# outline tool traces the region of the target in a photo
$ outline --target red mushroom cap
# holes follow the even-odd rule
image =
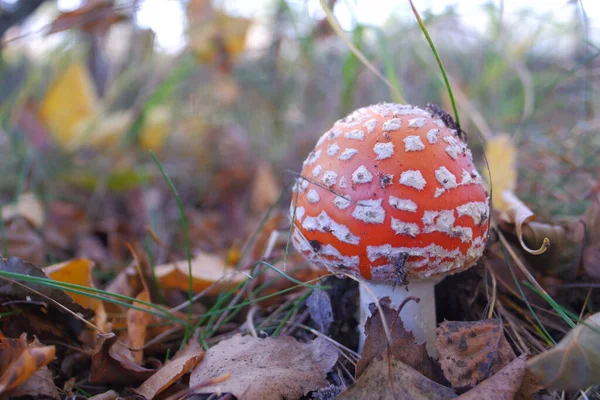
[[[295,186],[291,209],[293,224],[292,240],[296,248],[310,260],[326,267],[333,272],[346,272],[369,280],[402,282],[454,273],[471,267],[482,254],[487,237],[489,208],[488,196],[474,165],[471,152],[456,130],[445,125],[440,116],[413,106],[384,103],[359,109],[337,122],[320,139],[304,163],[302,173]]]

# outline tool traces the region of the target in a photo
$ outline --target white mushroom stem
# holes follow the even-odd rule
[[[408,301],[403,307],[400,316],[406,330],[411,331],[419,344],[426,342],[427,352],[432,358],[436,358],[435,340],[436,336],[436,313],[434,287],[440,281],[436,279],[429,279],[409,283],[405,286],[379,283],[361,281],[359,286],[360,296],[360,323],[359,328],[360,334],[359,351],[361,351],[365,340],[365,333],[364,328],[367,318],[371,315],[368,305],[388,296],[391,301],[391,307],[397,309],[406,298],[413,296],[419,298],[420,302]],[[387,321],[389,326],[392,321]]]

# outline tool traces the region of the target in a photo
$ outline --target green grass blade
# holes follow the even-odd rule
[[[456,123],[460,126],[460,121],[458,112],[456,104],[450,83],[441,59],[431,38],[424,24],[424,23],[414,5],[412,0],[408,0],[414,15],[428,43],[437,62],[443,77],[453,109],[454,114]]]
[[[187,219],[184,210],[183,205],[177,190],[174,185],[174,184],[153,152],[149,151],[150,155],[168,184],[176,200],[180,216],[182,228],[184,236],[185,245],[188,264],[188,275],[189,281],[188,300],[190,304],[188,308],[188,322],[185,333],[183,343],[187,342],[193,331],[191,330],[192,326],[191,322],[192,316],[192,304],[194,295],[193,290],[193,280],[191,258],[191,249],[189,237]]]

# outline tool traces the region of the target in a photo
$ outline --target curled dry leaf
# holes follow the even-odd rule
[[[391,336],[391,340],[389,344],[389,350],[396,360],[401,362],[414,369],[429,379],[436,379],[436,369],[432,359],[428,355],[425,343],[421,344],[417,344],[413,334],[405,329],[402,321],[399,316],[400,310],[389,307],[390,303],[389,298],[385,298],[379,301],[383,312],[383,317],[387,322]],[[382,319],[378,309],[376,308],[365,324],[365,331],[366,337],[361,357],[357,364],[355,375],[359,377],[373,359],[388,351],[387,337],[383,328]]]
[[[352,387],[338,396],[337,400],[357,400],[368,399],[391,400],[426,400],[435,399],[439,400],[454,399],[456,396],[453,390],[434,382],[397,359],[393,354],[390,358],[389,352],[385,352],[372,360]]]
[[[117,337],[113,333],[100,336],[99,345],[99,349],[92,357],[89,382],[93,384],[99,384],[103,383],[110,384],[123,384],[134,385],[140,383],[153,375],[156,371],[152,369],[148,369],[140,366],[133,361],[127,349],[117,342]]]
[[[127,317],[127,326],[128,344],[131,350],[132,355],[136,363],[142,364],[144,351],[143,350],[146,338],[148,326],[152,318],[152,315],[141,310],[131,308],[128,310]],[[135,298],[138,300],[148,302],[151,300],[147,290],[145,289]],[[148,309],[149,307],[143,304],[136,303],[137,306],[143,309]]]
[[[517,235],[522,248],[531,254],[536,255],[544,253],[550,245],[550,241],[547,237],[543,238],[542,245],[537,249],[532,249],[527,246],[523,239],[523,226],[532,221],[535,217],[534,213],[511,191],[503,191],[502,196],[506,204],[506,208],[502,210],[501,217],[504,221],[515,225]]]
[[[525,355],[522,355],[505,366],[499,371],[479,384],[474,388],[458,397],[457,400],[478,400],[482,399],[491,400],[514,400],[521,386],[526,369]]]
[[[0,395],[15,388],[27,381],[31,377],[39,370],[54,360],[56,351],[55,346],[45,346],[38,342],[37,340],[28,345],[27,342],[27,334],[23,333],[19,339],[12,339],[4,337],[0,338]]]
[[[202,387],[197,393],[230,393],[239,398],[250,400],[258,399],[262,400],[297,399],[311,391],[317,390],[329,384],[325,377],[337,361],[338,352],[334,345],[324,339],[318,338],[309,343],[300,343],[294,337],[282,336],[263,339],[246,336],[237,335],[229,339],[224,340],[207,351],[203,361],[193,370],[190,379],[190,387],[200,386],[206,382],[230,373],[232,377],[221,383]]]
[[[582,390],[590,386],[600,384],[600,313],[596,313],[588,318],[581,324],[567,334],[557,345],[545,352],[534,357],[529,361],[527,366],[537,377],[541,385],[548,388],[564,390]]]
[[[188,343],[185,348],[180,351],[170,360],[163,365],[162,368],[149,378],[139,387],[135,390],[139,395],[143,396],[147,399],[152,399],[157,395],[169,387],[198,364],[204,355],[204,351],[196,338],[192,338]]]
[[[529,264],[538,271],[546,275],[551,275],[569,281],[575,279],[581,259],[583,247],[585,242],[585,225],[579,220],[566,220],[551,224],[541,223],[533,221],[523,226],[523,238],[525,242],[533,247],[542,247],[546,238],[553,244],[543,254],[537,255],[532,255],[528,257]]]
[[[215,292],[224,285],[233,286],[248,278],[247,276],[238,272],[232,268],[226,267],[224,259],[216,255],[201,253],[191,260],[193,287],[194,292],[198,293],[221,280],[220,285],[216,285],[214,289]],[[155,267],[155,275],[160,286],[164,289],[179,289],[185,291],[189,291],[189,268],[187,260],[161,265]]]
[[[504,336],[502,322],[499,318],[469,322],[445,321],[437,328],[436,346],[439,356],[439,362],[445,376],[454,388],[471,388],[494,374],[516,357],[514,353]]]

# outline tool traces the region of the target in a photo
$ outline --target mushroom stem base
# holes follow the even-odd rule
[[[432,357],[436,357],[435,341],[436,321],[436,313],[434,288],[437,281],[430,279],[409,284],[405,286],[398,286],[369,282],[361,282],[359,287],[360,293],[360,323],[359,327],[360,333],[359,351],[362,352],[365,339],[364,327],[367,319],[371,314],[369,310],[369,304],[374,302],[373,293],[378,300],[388,296],[391,300],[391,307],[397,309],[406,298],[413,296],[420,299],[419,303],[409,300],[404,306],[400,314],[406,330],[412,331],[418,344],[426,342],[427,353]],[[388,326],[392,322],[388,320]]]

